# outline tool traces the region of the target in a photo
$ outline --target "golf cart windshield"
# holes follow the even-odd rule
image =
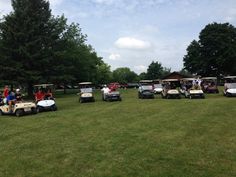
[[[236,89],[236,83],[228,83],[226,87],[229,89]]]
[[[154,88],[162,88],[162,84],[154,84]]]
[[[152,90],[153,89],[152,85],[142,85],[141,88],[143,90]]]
[[[81,93],[92,93],[92,88],[82,88],[80,89]]]

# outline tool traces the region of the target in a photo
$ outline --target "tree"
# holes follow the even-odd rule
[[[13,81],[19,83],[28,85],[28,94],[32,95],[32,85],[37,82],[42,81],[47,81],[50,70],[50,66],[52,66],[54,44],[58,39],[62,29],[55,27],[58,25],[58,21],[52,17],[51,12],[49,8],[49,2],[44,0],[12,0],[13,13],[12,11],[8,16],[4,16],[3,21],[0,25],[0,31],[2,47],[0,52],[1,56],[1,64],[0,68],[1,72],[0,79],[11,82]]]
[[[152,80],[156,79],[160,79],[165,75],[169,74],[170,73],[170,69],[168,68],[163,67],[162,64],[157,61],[157,62],[152,61],[152,62],[149,66],[147,70],[146,78]]]
[[[130,70],[130,68],[124,67],[122,68],[117,68],[117,69],[113,71],[113,80],[116,82],[125,83],[134,82],[138,80],[138,77],[136,73]]]
[[[103,84],[111,82],[112,78],[112,74],[111,69],[109,65],[103,62],[101,64],[97,66],[97,71],[96,84]]]
[[[139,77],[139,80],[143,80],[147,79],[147,74],[145,72],[141,72],[143,73],[140,73],[138,77]]]
[[[220,24],[215,23],[211,24],[208,24],[200,33],[199,37],[199,41],[194,41],[189,45],[187,49],[187,53],[184,57],[184,65],[185,69],[186,69],[192,73],[195,73],[200,75],[204,75],[215,76],[236,74],[236,28],[228,23]]]
[[[97,54],[91,45],[86,44],[87,36],[81,33],[81,29],[78,24],[73,24],[67,25],[67,19],[63,16],[59,16],[55,17],[51,15],[51,11],[49,7],[49,2],[45,0],[12,0],[13,12],[3,18],[3,20],[0,24],[0,63],[3,63],[0,66],[1,71],[0,75],[0,79],[8,83],[15,83],[27,85],[28,89],[28,94],[32,96],[32,85],[36,83],[45,82],[50,82],[58,84],[62,84],[74,83],[82,81],[95,81],[97,76],[97,71],[104,63],[101,57],[98,57]]]

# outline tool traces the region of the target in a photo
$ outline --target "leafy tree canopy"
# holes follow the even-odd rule
[[[193,40],[187,49],[187,53],[184,57],[183,62],[184,60],[184,66],[189,72],[194,73],[201,75],[217,76],[224,75],[236,75],[236,28],[232,25],[228,23],[219,24],[217,23],[213,23],[207,25],[200,33],[199,37],[199,41]]]

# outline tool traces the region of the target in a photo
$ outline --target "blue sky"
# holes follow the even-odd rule
[[[50,0],[52,10],[53,14],[58,15],[63,14],[67,17],[69,22],[75,22],[79,23],[83,33],[88,35],[88,43],[92,45],[100,56],[114,69],[118,67],[129,67],[133,70],[138,73],[146,71],[148,65],[153,61],[159,61],[164,66],[172,69],[172,71],[179,70],[183,67],[183,57],[186,53],[186,48],[193,39],[198,39],[199,32],[209,23],[216,22],[223,23],[228,22],[236,26],[236,0],[144,0]],[[7,13],[11,10],[10,0],[0,0],[0,16]]]

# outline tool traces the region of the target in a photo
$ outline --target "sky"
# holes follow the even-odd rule
[[[146,72],[148,65],[153,61],[158,61],[165,67],[169,68],[173,71],[180,71],[183,67],[183,58],[186,53],[186,49],[192,40],[198,40],[199,33],[207,24],[215,22],[220,23],[229,22],[236,27],[236,0],[146,0],[49,0],[51,5],[53,15],[60,15],[64,14],[69,23],[74,22],[79,23],[83,33],[88,35],[88,43],[91,44],[99,56],[103,57],[103,60],[110,65],[113,70],[119,67],[128,67],[137,73]],[[0,0],[0,17],[11,12],[11,0]]]

